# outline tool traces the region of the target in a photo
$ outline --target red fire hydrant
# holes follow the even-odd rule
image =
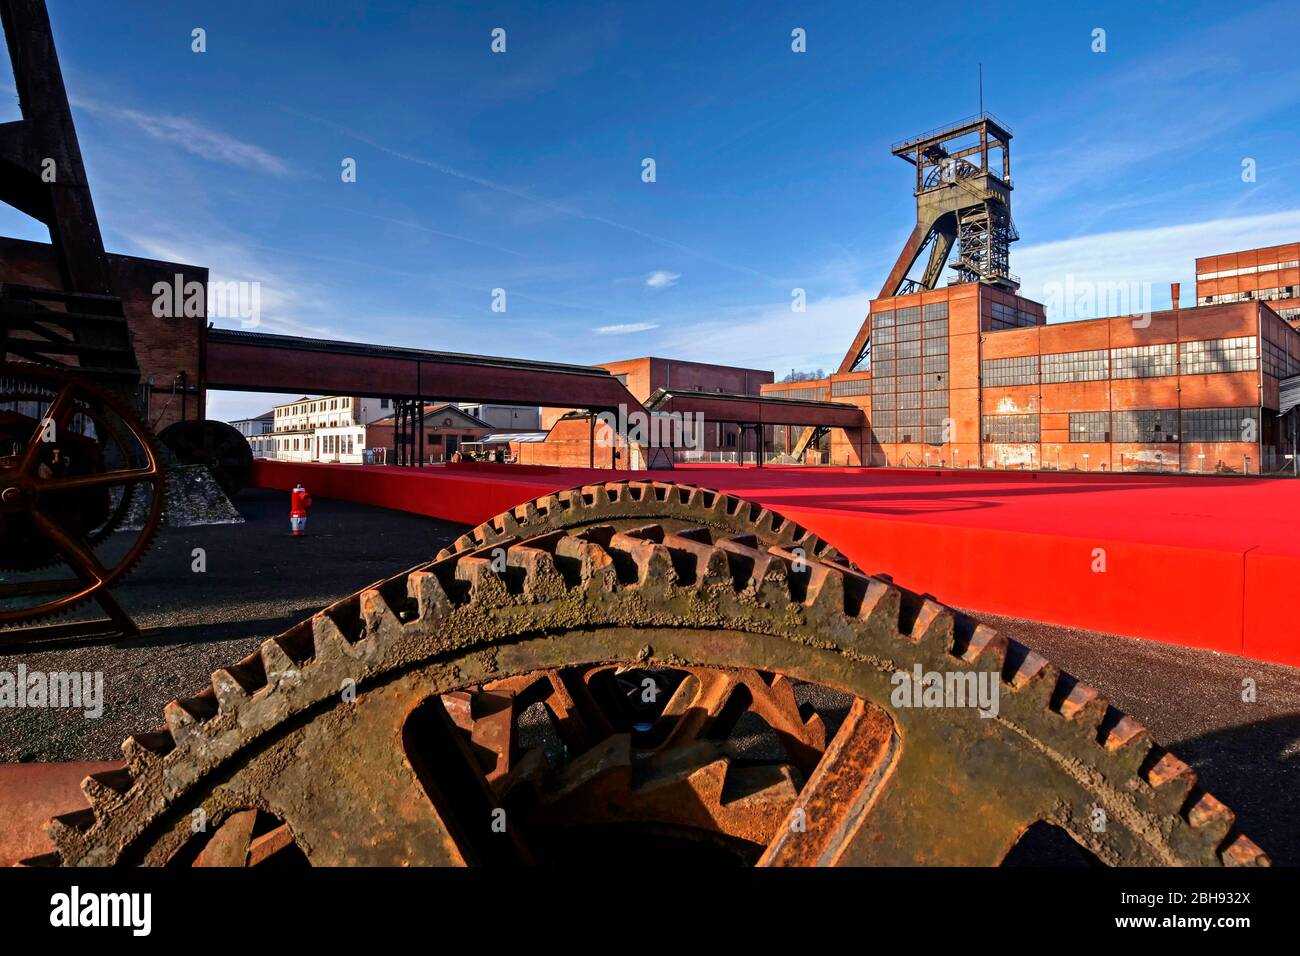
[[[295,486],[291,494],[291,503],[290,520],[292,535],[300,536],[305,533],[309,508],[311,507],[312,501],[306,489],[300,483]]]

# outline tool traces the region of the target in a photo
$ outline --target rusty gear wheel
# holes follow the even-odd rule
[[[1236,829],[1232,811],[1198,787],[1194,771],[1155,744],[1143,727],[1027,649],[924,596],[772,542],[755,530],[684,520],[686,506],[730,514],[742,526],[747,504],[703,490],[634,482],[618,494],[654,498],[660,514],[620,528],[582,515],[610,507],[608,485],[550,498],[569,501],[562,527],[512,537],[507,515],[489,524],[503,535],[486,546],[453,553],[338,602],[213,677],[210,688],[167,705],[165,727],[124,741],[127,767],[82,782],[92,808],[50,821],[56,855],[33,862],[85,865],[260,861],[270,844],[315,865],[507,864],[555,859],[595,827],[604,846],[617,845],[630,824],[652,839],[684,829],[747,845],[760,864],[995,864],[1037,823],[1053,823],[1102,862],[1114,865],[1267,865],[1264,853]],[[997,691],[997,712],[985,717],[972,706],[906,706],[893,692],[915,672],[960,682],[984,675]],[[611,681],[616,697],[659,674],[668,700],[642,728],[600,724],[612,711],[590,712],[597,684]],[[565,738],[565,754],[554,767],[536,747],[514,762],[510,740],[515,700],[546,704]],[[785,744],[785,757],[748,764],[708,725],[737,710],[761,714]],[[848,709],[833,732],[791,698],[806,685],[845,695]],[[191,825],[200,815],[208,824],[197,838]]]
[[[146,552],[162,519],[165,499],[165,476],[151,432],[123,400],[70,373],[25,363],[0,363],[4,399],[0,409],[0,545],[5,572],[0,580],[0,628],[52,617],[92,599],[107,600],[107,590],[133,569]],[[149,494],[143,525],[127,542],[109,541],[136,496]],[[63,567],[72,577],[50,576],[50,567]]]

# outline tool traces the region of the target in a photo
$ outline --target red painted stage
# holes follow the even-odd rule
[[[637,472],[471,464],[413,469],[258,461],[256,481],[260,486],[287,490],[300,479],[315,496],[340,498],[474,524],[530,499],[562,488],[628,478],[684,481],[762,502],[824,537],[868,572],[889,574],[898,583],[962,608],[1192,646],[1300,667],[1300,637],[1293,622],[1300,567],[1300,482],[1283,479],[986,472],[951,470],[685,466],[670,472]]]

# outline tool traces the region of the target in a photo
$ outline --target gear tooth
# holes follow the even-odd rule
[[[952,610],[928,597],[923,597],[920,608],[908,631],[908,636],[913,643],[926,645],[938,652],[947,653],[952,647],[956,623],[955,616]]]
[[[697,575],[697,581],[704,586],[725,584],[734,587],[735,583],[727,553],[723,549],[712,547],[703,561],[703,572]]]
[[[121,745],[121,750],[131,771],[138,776],[159,762],[175,748],[175,740],[170,731],[165,729],[134,734],[126,738]]]
[[[1233,811],[1208,792],[1203,792],[1189,807],[1186,814],[1188,821],[1193,829],[1199,831],[1198,836],[1215,847],[1219,846],[1228,835],[1236,819]]]
[[[211,686],[214,694],[217,698],[220,713],[225,714],[234,713],[250,697],[242,686],[227,669],[219,669],[211,673]]]
[[[566,589],[565,582],[556,562],[554,555],[545,549],[524,545],[513,550],[510,556],[510,565],[524,569],[523,592],[524,596],[533,600],[542,600],[560,596]]]
[[[77,840],[94,826],[97,821],[96,813],[92,809],[86,808],[54,816],[45,824],[45,831],[57,848],[61,849],[68,844]]]
[[[615,536],[612,545],[615,550],[625,552],[635,565],[637,570],[637,585],[643,587],[652,586],[660,583],[675,584],[678,577],[673,565],[670,549],[659,543],[620,534]]]
[[[811,572],[803,602],[806,606],[817,607],[831,613],[844,613],[846,599],[844,574],[837,569],[818,564],[808,566]]]
[[[1186,803],[1189,796],[1197,784],[1197,775],[1191,767],[1170,753],[1162,751],[1158,759],[1154,762],[1145,775],[1145,779],[1153,789],[1155,798],[1162,811],[1170,814],[1179,812]]]
[[[167,704],[164,709],[164,716],[168,730],[178,746],[183,746],[193,734],[197,732],[204,721],[217,714],[217,704],[210,690],[196,697],[175,699]]]
[[[1126,778],[1136,774],[1155,745],[1154,740],[1148,730],[1136,720],[1127,715],[1120,715],[1113,726],[1108,727],[1103,720],[1100,742],[1105,751],[1115,760],[1120,761],[1120,771]]]
[[[432,620],[452,610],[452,602],[436,573],[432,571],[416,571],[407,576],[407,590],[409,597],[417,601],[418,617],[422,620]]]
[[[287,676],[291,679],[297,679],[301,665],[288,654],[278,639],[272,638],[265,641],[260,645],[259,653],[269,689],[277,687]]]
[[[134,782],[134,778],[126,768],[94,773],[87,776],[80,782],[80,789],[93,809],[97,811],[101,808],[114,804],[129,791]]]
[[[360,608],[361,618],[364,623],[364,638],[401,630],[402,623],[397,613],[379,588],[373,587],[362,591],[360,597]]]
[[[318,612],[312,619],[312,634],[315,659],[319,661],[337,660],[354,657],[352,645],[336,621],[327,612]]]
[[[1224,866],[1271,866],[1272,862],[1265,852],[1246,836],[1238,833],[1221,852],[1221,858]]]
[[[1090,736],[1095,737],[1107,710],[1108,704],[1098,691],[1063,674],[1058,689],[1059,702],[1055,708],[1056,712],[1071,722],[1090,729]]]
[[[1060,671],[1043,657],[1016,642],[1008,641],[1008,653],[1002,675],[1005,682],[1009,684],[1016,693],[1036,698],[1043,708],[1048,708],[1059,679]]]
[[[983,624],[977,624],[960,656],[970,664],[1001,673],[1004,667],[1008,648],[1008,639],[993,628]]]

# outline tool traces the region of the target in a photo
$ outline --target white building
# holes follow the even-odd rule
[[[249,439],[255,456],[287,461],[361,463],[364,457],[367,424],[392,413],[392,402],[388,399],[340,396],[307,397],[272,406],[273,426],[269,434]]]

